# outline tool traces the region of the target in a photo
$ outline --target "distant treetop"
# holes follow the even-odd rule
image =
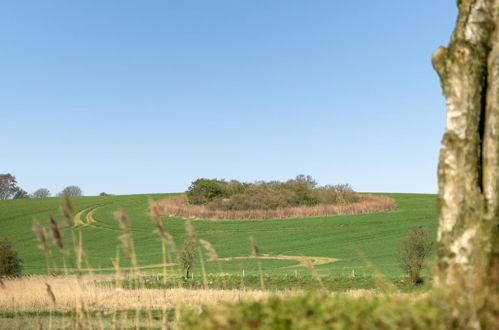
[[[59,197],[69,197],[82,196],[82,191],[80,187],[76,186],[68,186],[56,195]]]

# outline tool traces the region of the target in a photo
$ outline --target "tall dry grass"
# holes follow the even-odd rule
[[[272,210],[213,210],[201,205],[189,205],[185,195],[164,199],[157,202],[158,208],[162,214],[187,218],[216,219],[226,220],[233,219],[249,220],[294,218],[324,216],[357,214],[390,211],[395,209],[396,205],[394,200],[385,196],[363,195],[359,195],[358,200],[359,201],[344,205],[328,205],[306,206],[283,208]]]
[[[73,310],[84,306],[86,310],[112,310],[135,309],[167,309],[198,308],[204,304],[215,305],[227,302],[236,302],[242,300],[254,300],[277,294],[284,296],[294,294],[290,291],[276,292],[247,290],[214,290],[210,289],[198,290],[178,288],[168,289],[122,289],[106,281],[114,278],[114,275],[84,275],[79,279],[74,275],[66,275],[62,276],[37,276],[3,279],[4,286],[0,287],[0,310],[7,311],[54,310]]]

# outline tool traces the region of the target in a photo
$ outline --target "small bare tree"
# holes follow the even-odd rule
[[[50,197],[51,194],[49,190],[45,188],[41,188],[32,193],[32,197],[35,198],[43,198]]]
[[[30,195],[24,190],[20,188],[18,188],[16,193],[14,194],[13,199],[19,199],[30,198]]]
[[[398,259],[400,266],[409,276],[410,282],[414,284],[418,284],[423,282],[421,275],[422,268],[426,257],[430,254],[433,243],[425,228],[419,227],[411,230],[406,238],[401,243],[399,247]]]
[[[57,196],[60,197],[67,197],[82,196],[82,191],[80,187],[76,186],[68,186],[62,190]]]
[[[179,252],[178,257],[177,255],[178,263],[183,269],[184,271],[184,278],[187,279],[189,278],[190,269],[191,269],[195,259],[196,251],[196,247],[197,247],[195,242],[191,240],[185,240],[182,248]]]

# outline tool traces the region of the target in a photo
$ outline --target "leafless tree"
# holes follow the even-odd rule
[[[41,188],[32,193],[32,197],[35,198],[43,198],[50,197],[51,194],[49,190],[45,188]]]
[[[17,192],[14,194],[13,199],[19,199],[30,198],[30,195],[24,190],[20,188],[18,188]]]
[[[78,196],[82,196],[82,191],[80,187],[76,186],[68,186],[65,188],[60,192],[59,192],[57,196],[62,197],[62,196],[71,197]]]

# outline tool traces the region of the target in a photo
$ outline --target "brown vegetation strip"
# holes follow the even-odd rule
[[[344,205],[320,205],[308,207],[307,206],[284,208],[272,210],[251,210],[239,211],[231,210],[227,211],[221,210],[210,210],[204,206],[194,205],[188,205],[186,197],[183,195],[175,197],[164,199],[157,202],[161,213],[166,215],[187,218],[237,220],[235,219],[248,220],[271,219],[295,218],[325,216],[360,214],[365,213],[382,212],[394,210],[396,206],[394,200],[385,196],[363,195],[359,195],[359,201]]]

